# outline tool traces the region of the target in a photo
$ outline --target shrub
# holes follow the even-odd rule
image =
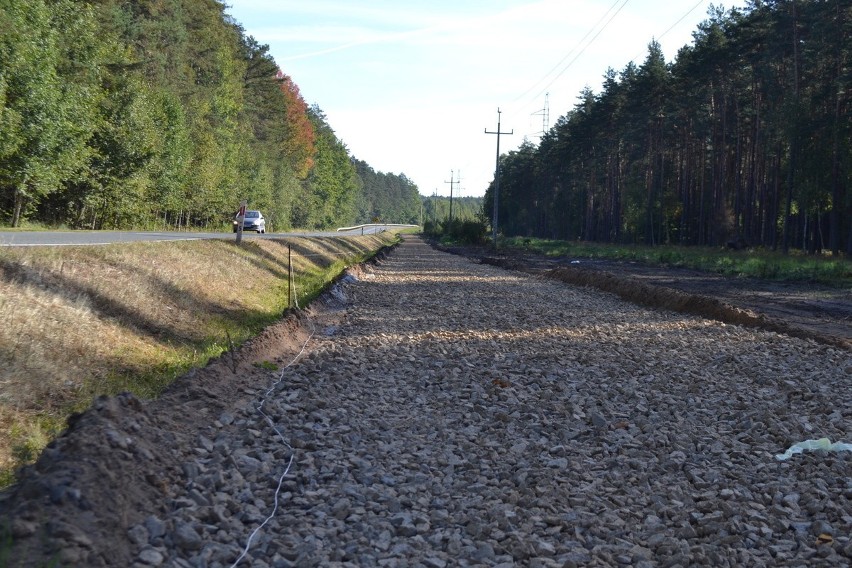
[[[487,228],[485,224],[479,221],[473,220],[467,220],[463,221],[453,221],[449,229],[450,236],[457,240],[466,244],[484,244],[487,239]]]
[[[424,234],[432,238],[439,239],[443,241],[460,243],[465,244],[484,244],[487,240],[487,227],[485,223],[477,220],[461,220],[455,219],[451,221],[444,221],[440,222],[428,221],[424,223],[423,230]]]

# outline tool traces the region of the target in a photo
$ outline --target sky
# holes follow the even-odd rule
[[[227,12],[259,43],[268,45],[277,64],[299,87],[306,103],[318,105],[337,137],[345,143],[351,155],[370,164],[376,171],[405,175],[426,195],[477,196],[483,195],[495,173],[498,137],[501,155],[517,148],[525,139],[537,144],[540,135],[574,107],[582,90],[587,87],[599,94],[608,67],[621,72],[630,61],[641,66],[653,38],[660,42],[667,61],[673,61],[680,47],[692,43],[692,34],[707,17],[710,0],[231,0]],[[726,8],[745,6],[745,0],[715,1]],[[498,117],[502,136],[485,133],[498,131]]]

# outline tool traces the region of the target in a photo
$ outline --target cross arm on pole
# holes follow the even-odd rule
[[[495,170],[494,201],[492,225],[492,235],[494,248],[497,249],[498,215],[499,189],[499,182],[500,164],[499,160],[500,154],[500,135],[513,135],[513,129],[508,132],[501,131],[501,112],[498,107],[498,120],[497,131],[489,131],[485,129],[485,134],[493,134],[497,135],[496,165]]]

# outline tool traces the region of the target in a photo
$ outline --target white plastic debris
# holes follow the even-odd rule
[[[795,454],[799,454],[806,450],[818,450],[838,452],[843,451],[852,451],[852,444],[840,442],[836,442],[832,443],[829,438],[822,438],[818,439],[812,439],[799,442],[790,447],[785,453],[776,455],[776,460],[787,460]]]

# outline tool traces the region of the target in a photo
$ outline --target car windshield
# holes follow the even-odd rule
[[[255,218],[260,217],[260,213],[257,211],[247,211],[246,214],[246,218]]]

